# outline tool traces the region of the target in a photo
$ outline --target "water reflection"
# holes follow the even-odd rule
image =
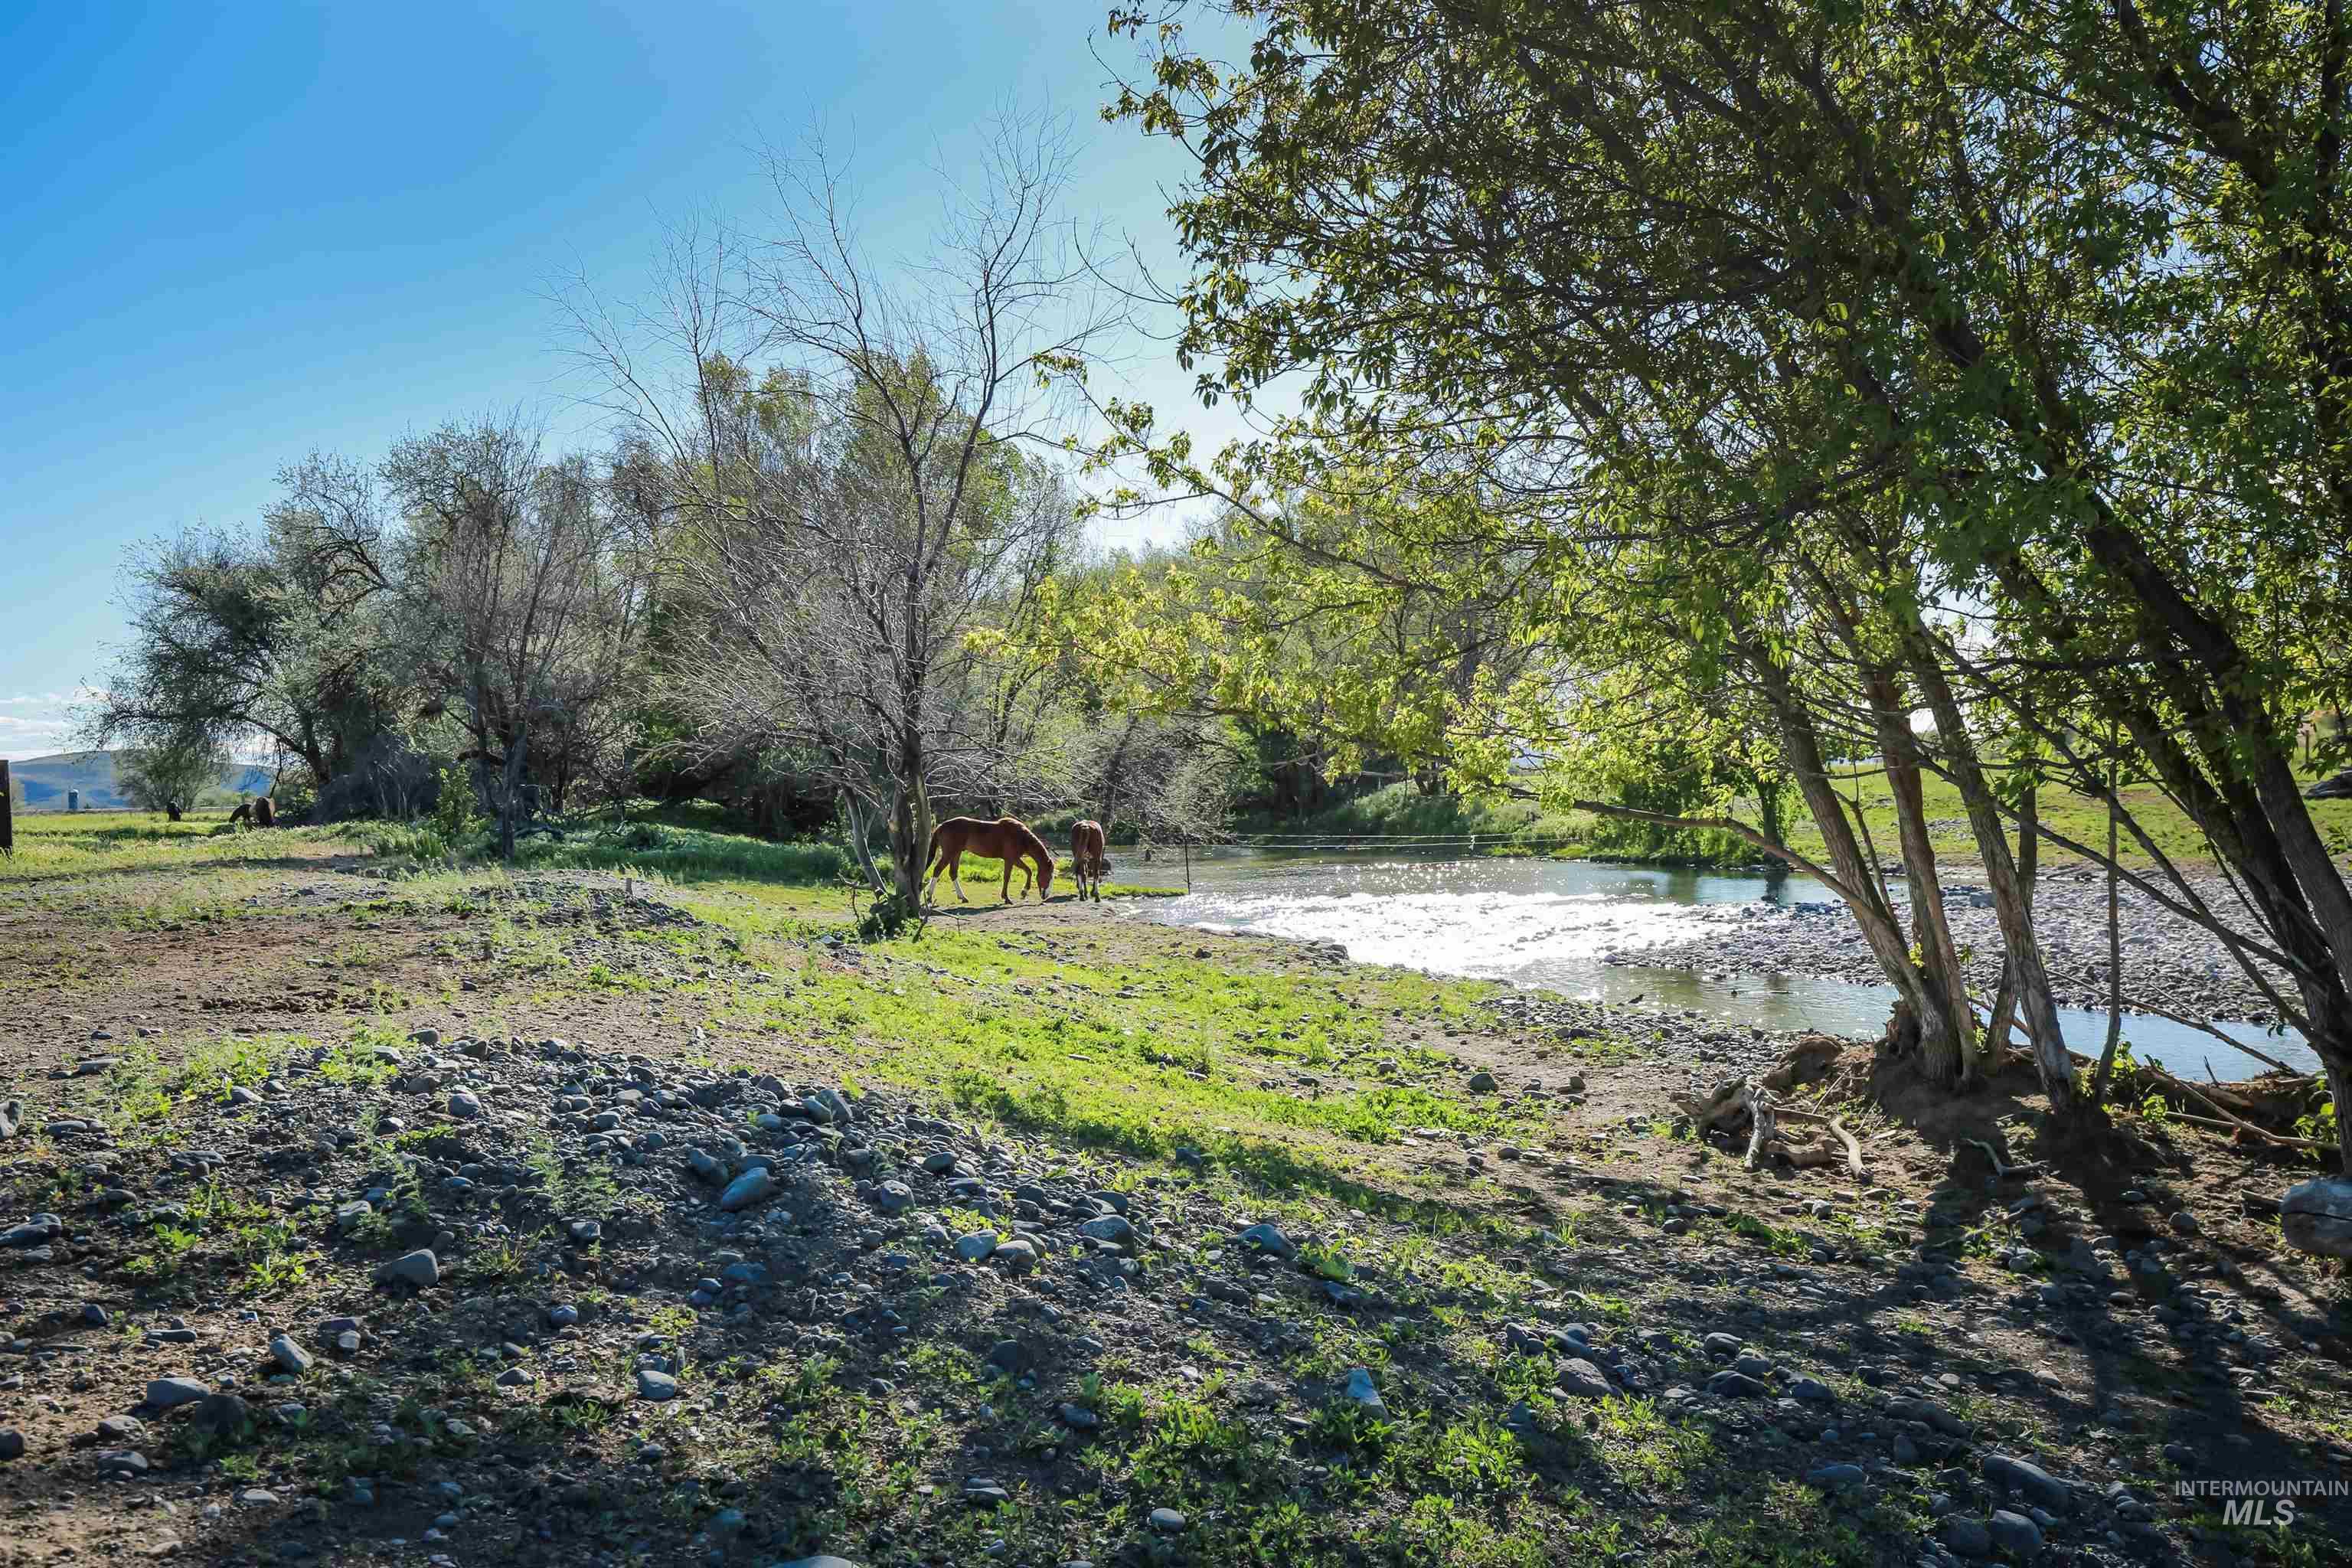
[[[1700,909],[1764,900],[1785,906],[1833,902],[1834,895],[1816,879],[1791,874],[1733,873],[1530,858],[1441,859],[1403,855],[1226,851],[1194,858],[1192,893],[1155,905],[1152,917],[1172,923],[1339,942],[1358,960],[1537,986],[1590,999],[1691,1011],[1729,1023],[1870,1037],[1881,1029],[1894,998],[1891,988],[1807,976],[1723,973],[1641,965],[1641,950],[1696,940],[1721,931],[1720,919],[1701,917]],[[2200,1032],[2148,1016],[2126,1019],[2126,1035],[2139,1056],[2183,1074],[2249,1077],[2263,1065]],[[2235,1025],[2229,1032],[2297,1067],[2316,1068],[2316,1058],[2298,1038],[2270,1037],[2254,1025]],[[2095,1053],[2105,1040],[2105,1014],[2063,1008],[2060,1024],[2074,1049]],[[1603,963],[1612,953],[1633,962]]]

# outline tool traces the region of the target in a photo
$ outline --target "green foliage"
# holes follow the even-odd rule
[[[467,844],[482,830],[486,821],[478,805],[472,773],[461,763],[454,762],[443,764],[438,771],[438,791],[430,821],[441,845],[451,851]]]

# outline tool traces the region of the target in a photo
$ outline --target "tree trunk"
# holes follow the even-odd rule
[[[889,890],[879,868],[874,862],[870,842],[870,826],[855,796],[845,790],[840,798],[846,823],[846,833],[852,856],[865,877],[870,889],[877,898],[887,897]]]
[[[1984,868],[2004,948],[2004,991],[2013,980],[2015,1001],[2022,1008],[2042,1084],[2053,1111],[2067,1112],[2074,1100],[2073,1065],[2065,1047],[2031,910],[2031,893],[2011,855],[2005,823],[1982,768],[1961,710],[1927,632],[1913,615],[1901,630],[1909,662],[1937,725],[1937,742],[1963,802]],[[1965,1010],[1967,991],[1955,950],[1951,961]],[[1948,943],[1948,928],[1939,901],[1936,911]],[[1998,1020],[1991,1045],[1997,1049],[2004,1030]]]
[[[1831,780],[1813,721],[1795,691],[1785,668],[1769,655],[1750,650],[1745,657],[1758,676],[1801,795],[1822,837],[1832,868],[1848,890],[1847,903],[1882,970],[1915,1014],[1924,1016],[1928,1007],[1924,977],[1910,959],[1907,941],[1885,893],[1874,858],[1867,857]]]
[[[2038,872],[2038,775],[2028,758],[2025,782],[2020,795],[2018,816],[2017,878],[2026,913],[2031,917]],[[2001,982],[1987,1037],[1992,1049],[2005,1047],[2016,1005],[2012,964],[2005,953]]]
[[[1962,1078],[1975,1036],[1973,1013],[1968,999],[1965,975],[1946,913],[1925,806],[1916,743],[1910,729],[1909,711],[1885,669],[1864,669],[1864,684],[1878,732],[1897,826],[1911,907],[1911,934],[1918,953],[1920,1046],[1923,1068],[1932,1082],[1957,1085]]]
[[[2122,984],[2120,949],[2118,872],[2119,802],[2116,795],[2117,772],[2116,761],[2110,756],[2107,784],[2108,802],[2106,899],[2109,973],[2109,1017],[2105,1041],[2091,1089],[2091,1102],[2094,1107],[2102,1105],[2121,1040]]]
[[[503,860],[510,864],[515,858],[517,832],[516,816],[520,808],[522,795],[521,785],[527,756],[528,729],[519,725],[508,746],[502,775],[499,821],[500,853]]]
[[[898,752],[898,774],[894,790],[890,833],[893,870],[892,880],[902,909],[910,915],[919,910],[931,826],[930,815],[924,778],[926,761],[924,740],[919,731],[910,726],[901,731]]]

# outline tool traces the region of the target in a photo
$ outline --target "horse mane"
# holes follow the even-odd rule
[[[1044,839],[1023,821],[1010,816],[998,818],[997,826],[1010,831],[1024,848],[1045,861],[1049,866],[1052,862],[1051,852]]]

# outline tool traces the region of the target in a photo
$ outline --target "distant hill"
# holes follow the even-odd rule
[[[131,805],[115,791],[115,754],[109,751],[87,751],[13,761],[10,764],[12,781],[19,787],[21,805],[27,810],[65,810],[69,791],[79,791],[83,810],[127,809]],[[270,771],[248,764],[236,764],[223,771],[219,790],[225,795],[266,794],[272,785]]]

